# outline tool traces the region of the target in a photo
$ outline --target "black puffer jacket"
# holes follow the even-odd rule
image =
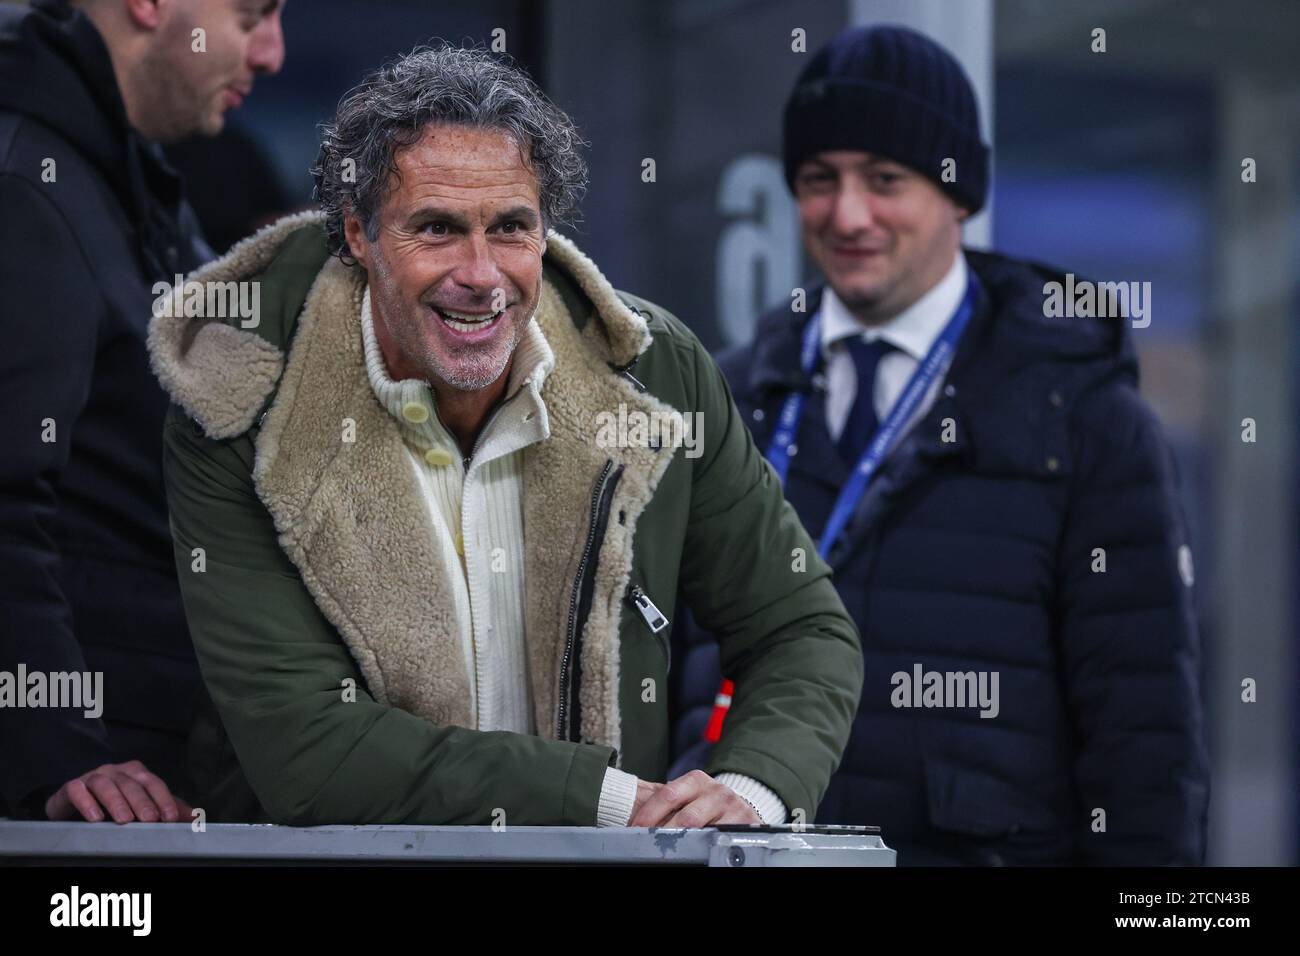
[[[156,283],[189,271],[209,256],[175,175],[129,127],[106,48],[89,19],[62,3],[42,2],[32,7],[0,6],[0,409],[0,671],[103,671],[104,714],[100,720],[86,719],[80,709],[0,709],[0,799],[12,813],[35,813],[55,786],[105,761],[138,758],[189,798],[181,755],[200,685],[175,576],[161,474],[161,432],[167,400],[149,370],[144,340]]]
[[[1209,781],[1199,686],[1199,661],[1190,554],[1173,465],[1156,419],[1138,395],[1135,355],[1123,320],[1044,318],[1043,285],[1062,276],[1003,256],[965,253],[982,286],[980,300],[936,404],[884,464],[831,560],[839,593],[862,633],[866,677],[850,743],[816,816],[817,823],[879,824],[902,863],[1022,863],[1191,864],[1203,861]],[[819,535],[848,472],[827,435],[820,399],[799,367],[799,335],[817,306],[805,313],[775,312],[763,319],[756,342],[719,359],[739,407],[763,449],[790,388],[810,391],[785,492],[811,534]],[[717,654],[708,635],[689,625],[677,631],[675,774],[704,764],[703,732],[718,684]],[[893,674],[923,672],[998,672],[998,716],[984,719],[977,709],[895,707]],[[1105,550],[1104,573],[1093,555]],[[944,421],[956,426],[944,442]]]

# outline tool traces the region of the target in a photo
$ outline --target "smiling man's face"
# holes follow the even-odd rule
[[[466,392],[482,390],[502,378],[539,301],[545,244],[536,175],[516,143],[501,131],[431,124],[413,145],[397,149],[389,191],[375,214],[378,234],[370,241],[360,220],[349,214],[344,219],[345,234],[354,257],[367,270],[376,335],[393,379],[414,378]]]
[[[960,246],[960,223],[968,216],[930,180],[902,164],[861,151],[829,151],[818,154],[801,165],[793,181],[805,246],[838,296],[861,321],[871,324],[887,321],[911,304],[942,278]]]

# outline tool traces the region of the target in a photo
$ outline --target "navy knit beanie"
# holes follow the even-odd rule
[[[974,213],[983,206],[987,194],[989,149],[980,139],[978,111],[972,86],[961,65],[947,50],[918,32],[903,27],[881,26],[850,29],[838,35],[812,57],[800,76],[786,106],[784,117],[784,165],[787,182],[793,191],[795,174],[802,162],[817,153],[830,150],[861,150],[892,159],[925,175],[957,203]],[[943,161],[955,159],[954,182],[943,182]]]

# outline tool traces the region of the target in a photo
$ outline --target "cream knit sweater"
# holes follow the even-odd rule
[[[480,434],[470,459],[463,459],[456,441],[439,420],[432,391],[425,382],[413,379],[394,381],[389,375],[373,330],[369,288],[363,296],[361,321],[369,380],[376,397],[398,423],[417,482],[427,503],[431,536],[441,554],[441,566],[423,572],[444,575],[454,602],[471,695],[476,730],[536,734],[525,640],[523,556],[525,525],[522,510],[523,448],[549,438],[549,426],[540,388],[554,365],[554,356],[536,321],[530,321],[518,346],[503,399]],[[635,800],[636,777],[611,766],[606,772],[598,806],[598,826],[627,826]],[[782,822],[786,810],[778,797],[761,783],[739,774],[722,774],[717,777],[751,803],[766,823]]]

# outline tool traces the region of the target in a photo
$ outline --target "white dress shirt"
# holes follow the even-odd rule
[[[833,440],[838,440],[855,399],[858,385],[856,368],[844,344],[845,339],[857,336],[868,342],[883,339],[897,348],[880,358],[874,385],[874,405],[878,420],[884,419],[960,304],[967,284],[967,266],[963,255],[959,251],[945,276],[915,302],[890,321],[879,326],[867,327],[857,320],[828,285],[822,294],[820,341],[826,379],[825,411],[828,429]],[[904,435],[932,408],[942,381],[942,374],[931,385],[925,397],[899,434]]]

